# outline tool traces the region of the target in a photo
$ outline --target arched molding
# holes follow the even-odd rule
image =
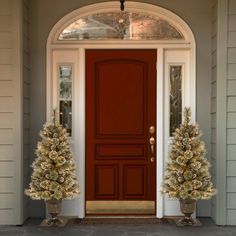
[[[47,43],[48,45],[52,44],[63,43],[63,44],[68,43],[73,43],[71,42],[63,41],[59,41],[58,38],[61,32],[68,26],[80,18],[89,15],[119,10],[119,4],[116,0],[111,2],[107,2],[94,4],[90,5],[77,9],[66,15],[56,23],[50,32]],[[177,15],[171,11],[161,7],[155,5],[144,3],[128,1],[125,6],[125,11],[141,12],[148,15],[154,15],[159,17],[169,22],[173,26],[181,32],[185,39],[186,40],[182,40],[182,43],[188,43],[195,46],[195,40],[192,31],[186,22]],[[173,43],[173,41],[169,42],[171,40],[165,40],[164,42],[168,43]],[[85,43],[84,39],[81,43]]]

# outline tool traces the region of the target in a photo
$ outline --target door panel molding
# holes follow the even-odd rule
[[[147,156],[146,151],[146,147],[145,145],[121,144],[97,144],[96,147],[96,153],[95,158],[99,160],[108,160],[112,158],[112,159],[117,160],[124,160],[122,159],[129,160],[139,160],[146,159]]]
[[[116,60],[113,59],[109,60],[105,60],[100,63],[95,63],[95,91],[96,101],[97,101],[95,110],[96,124],[96,138],[124,138],[140,136],[140,137],[144,137],[144,133],[146,129],[146,119],[144,110],[147,105],[147,65],[141,61],[131,62],[131,60],[126,59],[122,61],[121,59]],[[117,67],[116,71],[119,71],[119,81],[115,84],[118,78],[111,80],[108,77],[105,82],[106,75],[106,74],[110,72],[112,66],[116,65]],[[127,72],[131,71],[135,74],[132,79],[139,80],[140,85],[141,86],[134,90],[132,83],[127,78]],[[142,99],[138,101],[134,101],[130,104],[126,104],[126,97],[131,93],[136,93],[136,97]],[[122,116],[122,110],[124,109],[130,112],[129,119]],[[142,104],[137,111],[135,103]],[[123,85],[122,84],[126,85],[117,90],[117,86]],[[110,111],[111,116],[108,116],[107,110]],[[142,120],[137,120],[137,116],[141,118],[142,114]],[[119,97],[119,101],[116,100],[118,95]],[[120,92],[124,96],[119,96]],[[124,104],[121,108],[119,104]],[[100,74],[105,75],[103,78]],[[139,77],[144,74],[146,76]],[[105,113],[107,117],[103,117]],[[120,67],[125,66],[125,69]],[[113,76],[118,76],[114,74]],[[128,63],[128,66],[125,64]]]
[[[118,182],[119,176],[118,169],[118,165],[95,165],[95,176],[94,174],[95,191],[94,200],[99,199],[117,199],[118,195]]]
[[[132,199],[132,200],[136,198],[141,199],[146,199],[147,197],[147,189],[148,185],[147,178],[147,166],[135,165],[124,165],[124,169],[123,186],[124,186],[123,193],[123,198],[127,200],[128,199]],[[137,182],[134,182],[133,179],[137,179]]]

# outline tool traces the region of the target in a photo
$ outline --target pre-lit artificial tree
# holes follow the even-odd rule
[[[211,181],[211,177],[209,171],[210,164],[205,157],[206,151],[204,142],[200,140],[201,135],[202,135],[198,125],[192,124],[190,119],[191,115],[190,108],[184,108],[184,120],[180,127],[175,130],[169,155],[169,160],[167,164],[162,192],[171,198],[179,199],[181,210],[186,216],[178,222],[183,225],[190,225],[195,224],[195,222],[191,215],[194,211],[196,207],[196,200],[201,199],[210,199],[215,194],[215,190]]]
[[[67,131],[62,127],[57,118],[55,109],[52,114],[51,121],[44,124],[43,129],[40,134],[42,141],[38,142],[36,151],[37,159],[32,163],[33,172],[31,178],[31,182],[28,189],[24,192],[34,200],[45,200],[48,212],[53,216],[46,222],[51,225],[60,224],[63,222],[57,216],[60,212],[62,199],[71,199],[79,195],[79,189],[75,171],[76,171],[71,150],[70,145],[67,139]]]

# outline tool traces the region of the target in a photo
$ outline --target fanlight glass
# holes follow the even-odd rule
[[[152,15],[148,15],[144,13],[138,12],[129,12],[112,12],[98,13],[82,17],[77,20],[71,24],[62,31],[59,36],[59,40],[105,40],[109,39],[132,40],[184,40],[183,34],[177,29],[168,21],[163,19],[158,16]]]

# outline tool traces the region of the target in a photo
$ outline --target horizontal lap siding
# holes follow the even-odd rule
[[[21,182],[21,115],[21,74],[19,69],[20,63],[20,46],[19,42],[20,32],[20,16],[19,12],[21,4],[21,0],[0,0],[0,82],[0,224],[18,224],[22,223],[21,210],[21,193],[22,189]]]
[[[230,96],[236,96],[236,80],[228,80],[227,89],[227,95]]]
[[[227,132],[227,144],[230,145],[236,145],[236,129],[228,129]]]
[[[0,32],[0,48],[6,48],[4,49],[11,48],[12,46],[12,34],[9,32]]]
[[[0,165],[0,178],[11,177],[15,176],[14,175],[14,162],[5,162],[5,164],[4,165]]]
[[[236,97],[234,96],[228,96],[227,106],[228,110],[228,112],[236,112]]]
[[[12,27],[12,15],[0,15],[0,31],[3,32],[8,32],[10,31],[11,33]],[[10,13],[12,12],[8,13],[8,14],[12,14]],[[8,0],[10,1],[12,0]]]
[[[12,97],[14,94],[14,82],[12,81],[0,81],[0,92],[1,96],[6,97]]]
[[[0,194],[3,194],[4,192],[6,199],[8,196],[7,194],[9,194],[9,196],[13,194],[15,193],[15,186],[14,179],[12,178],[7,177],[9,178],[4,177],[6,178],[0,178]],[[1,213],[1,209],[0,207],[0,211]],[[15,196],[14,197],[15,199]],[[14,205],[13,206],[14,208]]]
[[[10,145],[8,144],[14,145],[15,141],[14,136],[14,130],[13,128],[9,129],[2,129],[1,127],[0,132],[0,144],[3,145]]]
[[[11,65],[0,65],[0,70],[1,72],[0,81],[4,80],[2,81],[11,81],[12,79],[13,74],[12,71]]]
[[[229,5],[228,28],[228,69],[227,92],[227,225],[236,225],[236,1],[232,0],[229,0]]]
[[[230,225],[235,225],[236,223],[236,210],[234,209],[228,209],[227,212],[227,224]]]
[[[228,145],[227,148],[227,160],[231,161],[233,161],[231,160],[236,161],[236,145]]]
[[[8,208],[9,209],[10,207],[11,209],[14,204],[14,195],[12,194],[8,194],[10,193],[6,194],[2,193],[1,195],[0,193],[0,208],[4,209]]]
[[[10,0],[0,0],[0,7],[1,5],[0,10],[0,16],[9,15],[11,15],[11,11],[12,3]]]
[[[0,161],[13,161],[14,159],[14,154],[13,145],[5,145],[1,144],[0,147]],[[1,192],[1,188],[0,190]]]
[[[12,97],[1,97],[0,95],[0,113],[13,112],[14,112],[15,105],[14,102],[14,98]],[[0,72],[1,74],[1,69]]]
[[[12,60],[13,62],[12,57],[13,59],[12,53],[12,49],[0,49],[0,64],[5,65],[5,64],[7,65],[12,64]]]
[[[15,213],[14,209],[10,208],[2,208],[0,211],[0,221],[2,225],[8,224],[10,224],[8,223],[13,221],[11,220],[15,218]]]
[[[236,64],[228,64],[228,80],[236,80]]]
[[[14,113],[8,112],[10,113],[0,113],[0,128],[10,128],[14,126]]]
[[[232,160],[231,161],[227,161],[227,176],[231,176],[235,177],[236,173],[235,175],[236,169],[236,161]]]

